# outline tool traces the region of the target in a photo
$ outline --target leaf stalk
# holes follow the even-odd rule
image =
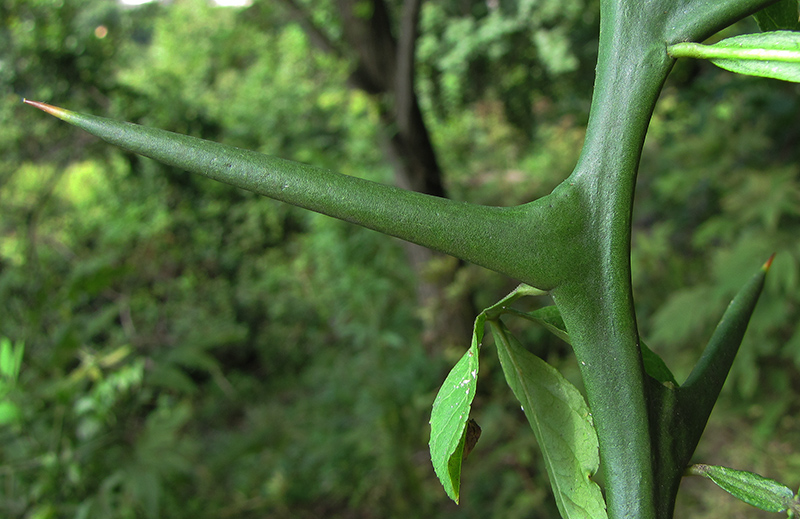
[[[676,58],[713,59],[746,60],[796,62],[800,63],[800,50],[758,49],[747,49],[725,48],[689,42],[685,42],[672,45],[668,47],[668,52],[671,57]]]

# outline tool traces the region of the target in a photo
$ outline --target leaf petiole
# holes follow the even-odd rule
[[[690,42],[683,42],[672,45],[667,48],[668,54],[674,58],[716,59],[793,62],[800,63],[800,50],[792,50],[757,48],[746,48],[718,47],[714,45],[706,45]]]

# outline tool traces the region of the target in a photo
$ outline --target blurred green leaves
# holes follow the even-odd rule
[[[154,163],[64,140],[44,152],[38,145],[58,136],[57,130],[13,115],[18,97],[2,113],[28,129],[26,141],[12,124],[0,138],[3,151],[0,230],[0,331],[26,343],[26,362],[11,401],[20,404],[22,432],[3,427],[0,470],[4,478],[0,514],[6,517],[71,515],[90,518],[215,517],[253,513],[296,518],[318,511],[369,508],[408,517],[408,495],[434,496],[419,483],[429,474],[407,460],[426,443],[422,432],[409,425],[423,423],[430,401],[423,397],[439,374],[412,331],[420,325],[412,305],[415,284],[399,244],[322,217],[315,217],[217,185],[200,191]],[[8,87],[22,95],[54,98],[48,87],[69,83],[72,100],[90,99],[112,112],[122,110],[144,121],[242,146],[265,147],[317,164],[345,163],[348,173],[385,181],[389,168],[379,162],[372,102],[347,90],[344,64],[313,54],[301,31],[275,11],[261,21],[237,11],[189,1],[170,7],[151,5],[124,11],[104,42],[128,57],[99,65],[85,58],[78,64],[41,50],[41,43],[63,51],[59,37],[8,46],[2,63],[42,65],[45,70],[19,68],[26,88]],[[46,3],[27,3],[42,8],[34,18],[21,8],[14,12],[39,34],[70,36],[77,29],[69,16],[51,18]],[[376,468],[370,478],[362,478],[366,466]],[[95,41],[92,24],[82,36]],[[99,85],[92,78],[110,68]],[[131,33],[123,29],[144,17]]]
[[[20,342],[13,343],[6,337],[0,337],[0,427],[19,423],[22,413],[18,406],[10,397],[18,379],[24,353],[24,344]]]
[[[5,336],[0,339],[0,374],[5,382],[11,384],[15,383],[18,377],[21,366],[24,353],[24,344],[19,342],[14,344]]]
[[[377,181],[386,181],[388,167],[380,161],[376,103],[343,87],[348,65],[317,53],[274,2],[238,13],[191,1],[121,9],[115,2],[12,1],[2,3],[3,88],[0,141],[0,330],[15,345],[25,343],[24,364],[12,394],[25,434],[2,427],[2,516],[149,517],[156,505],[163,518],[268,515],[280,519],[377,513],[382,517],[529,517],[531,508],[555,515],[532,438],[497,364],[482,358],[481,445],[470,456],[471,475],[462,482],[469,507],[447,508],[425,453],[425,423],[435,387],[463,351],[443,361],[420,348],[412,278],[399,245],[366,231],[207,183],[201,188],[156,164],[92,145],[72,130],[21,108],[18,97],[27,96],[251,148],[260,148]],[[798,99],[794,85],[743,78],[681,59],[658,106],[639,180],[642,195],[636,203],[633,262],[639,325],[679,374],[686,374],[725,305],[757,263],[782,244],[728,386],[728,400],[749,412],[735,426],[742,436],[781,428],[796,445],[797,371],[800,366],[800,248],[797,211]],[[495,204],[521,203],[552,188],[570,172],[580,148],[596,53],[596,4],[549,2],[499,3],[501,11],[491,16],[487,2],[425,4],[418,84],[454,191],[459,198]],[[452,288],[487,302],[508,290],[500,279],[473,267]],[[127,346],[127,360],[101,368],[102,378],[63,384],[85,359],[99,361]],[[564,356],[564,348],[532,328],[522,341],[551,363]],[[453,21],[468,16],[482,32],[479,43]],[[339,30],[327,4],[312,14],[328,27]],[[562,55],[566,49],[570,71],[547,68]],[[536,53],[521,53],[538,31]],[[455,54],[469,54],[469,66],[460,69]],[[110,30],[103,40],[93,34],[100,23]],[[92,417],[93,435],[78,435]],[[515,31],[499,31],[510,18],[517,24]]]

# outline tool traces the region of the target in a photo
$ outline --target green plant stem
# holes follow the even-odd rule
[[[665,404],[665,400],[651,396],[650,384],[644,373],[632,295],[630,271],[630,232],[634,190],[641,150],[655,103],[674,61],[667,53],[665,43],[671,37],[705,37],[712,28],[727,25],[769,3],[737,0],[678,2],[669,1],[645,3],[633,0],[614,0],[601,3],[600,50],[595,88],[586,140],[576,169],[566,182],[581,200],[581,209],[586,216],[582,275],[556,287],[551,293],[561,311],[578,360],[597,429],[606,484],[606,499],[610,518],[666,519],[672,516],[676,488],[671,481],[656,481],[664,474],[658,465],[660,444],[651,435],[651,406]],[[675,21],[692,19],[688,13],[704,21],[703,25],[676,26]]]
[[[597,430],[606,485],[606,499],[610,518],[656,519],[654,470],[650,436],[647,398],[631,289],[630,270],[630,229],[633,195],[641,149],[651,114],[662,85],[672,65],[663,44],[648,28],[661,26],[651,18],[653,13],[639,2],[605,2],[601,12],[601,36],[598,72],[586,140],[578,165],[568,181],[580,194],[584,210],[588,215],[584,255],[588,259],[582,275],[552,291],[553,298],[560,308],[580,366]]]
[[[688,42],[668,46],[668,53],[674,58],[719,59],[742,60],[781,61],[790,62],[800,62],[800,51],[779,50],[769,49],[742,49],[720,48],[712,46]]]

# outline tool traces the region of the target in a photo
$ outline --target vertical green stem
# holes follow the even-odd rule
[[[633,196],[641,150],[655,103],[673,63],[665,48],[676,40],[704,37],[767,4],[772,0],[606,0],[601,3],[601,30],[596,83],[587,135],[578,165],[561,189],[576,197],[582,214],[587,215],[579,246],[583,249],[579,264],[582,275],[557,286],[551,292],[563,315],[581,370],[600,441],[601,460],[606,478],[606,498],[610,518],[665,519],[671,517],[674,492],[664,492],[660,488],[673,482],[655,481],[660,474],[657,460],[665,458],[652,441],[649,407],[660,399],[649,395],[642,362],[631,287],[630,268],[630,239]]]
[[[642,145],[655,102],[672,64],[658,29],[664,26],[639,2],[605,2],[602,7],[600,52],[597,77],[586,141],[580,161],[567,183],[578,193],[587,214],[584,245],[585,267],[581,277],[559,286],[551,293],[561,310],[581,368],[600,443],[601,460],[606,480],[606,498],[610,518],[656,519],[656,511],[653,457],[649,427],[648,404],[631,289],[630,266],[630,228],[634,189]]]

